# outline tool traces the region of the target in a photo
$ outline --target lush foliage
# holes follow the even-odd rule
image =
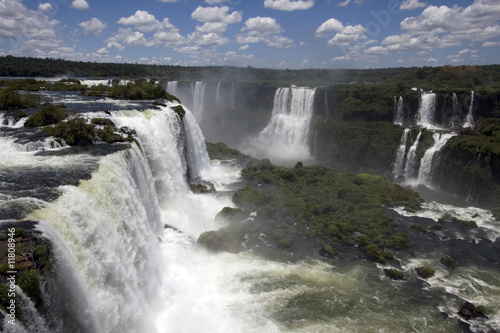
[[[76,118],[66,121],[68,122],[60,122],[56,125],[52,127],[48,126],[42,130],[47,133],[56,137],[64,140],[67,144],[72,146],[77,145],[83,145],[92,144],[94,139],[94,126],[90,125],[86,123],[85,119],[81,118]]]
[[[42,105],[40,110],[36,112],[28,118],[24,125],[24,126],[29,127],[37,127],[55,124],[65,119],[66,119],[67,115],[66,111],[64,107],[54,105],[50,103],[46,103]]]
[[[463,129],[459,135],[449,140],[448,144],[444,148],[441,153],[442,159],[439,170],[439,179],[441,187],[455,193],[470,197],[483,203],[495,207],[500,207],[500,119],[484,119],[475,130],[468,129]]]
[[[351,122],[339,121],[325,122],[318,120],[313,125],[312,133],[317,133],[316,140],[316,157],[324,163],[337,169],[344,171],[360,171],[383,174],[386,171],[391,169],[391,165],[394,159],[394,154],[400,143],[401,137],[403,130],[400,126],[396,126],[388,122]]]
[[[249,163],[248,167],[242,171],[242,176],[249,181],[250,185],[234,193],[233,202],[247,211],[258,211],[253,222],[231,224],[228,228],[199,237],[202,243],[212,242],[212,248],[224,249],[224,245],[216,241],[231,239],[231,252],[235,243],[229,235],[249,235],[249,239],[258,242],[260,233],[265,234],[266,239],[280,248],[296,251],[300,249],[304,238],[322,244],[321,253],[335,254],[340,245],[358,245],[362,255],[371,260],[383,262],[393,254],[383,255],[387,248],[404,249],[409,247],[409,236],[405,233],[394,234],[393,229],[395,225],[393,220],[384,214],[383,206],[405,206],[411,209],[418,209],[422,199],[415,192],[387,182],[380,177],[366,174],[344,174],[329,168],[317,167],[304,167],[300,162],[292,169],[274,166],[265,160],[258,163]]]
[[[415,268],[415,270],[419,277],[426,279],[431,277],[435,274],[435,270],[432,268],[428,266],[425,266],[421,267]]]
[[[35,95],[29,94],[21,94],[15,90],[11,88],[7,88],[0,91],[0,110],[8,110],[26,108],[34,107],[38,105],[39,97]]]
[[[187,80],[203,80],[209,77],[216,81],[253,82],[283,86],[292,84],[317,86],[338,83],[361,82],[377,83],[384,82],[406,86],[410,84],[424,88],[429,90],[444,86],[469,88],[481,86],[498,89],[500,80],[500,66],[496,65],[480,66],[453,66],[414,68],[400,68],[332,70],[323,69],[281,70],[248,67],[242,68],[222,66],[218,67],[185,67],[169,65],[147,65],[116,63],[99,63],[67,61],[60,59],[44,59],[7,56],[0,58],[0,76],[35,77],[71,76],[79,77],[156,77],[177,80],[181,78]]]

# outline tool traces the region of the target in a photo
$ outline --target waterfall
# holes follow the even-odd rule
[[[412,179],[414,176],[416,167],[418,162],[416,156],[416,152],[418,145],[422,132],[423,131],[420,131],[415,141],[414,141],[407,154],[406,162],[404,170],[405,178],[407,180]]]
[[[216,94],[215,98],[216,100],[216,105],[219,106],[221,105],[221,82],[218,82],[217,86],[216,87]]]
[[[445,146],[449,139],[457,134],[451,133],[434,133],[433,136],[434,141],[434,145],[427,150],[421,160],[420,166],[418,174],[418,184],[430,185],[432,180],[432,171],[435,165],[436,159],[441,149]]]
[[[141,152],[136,145],[131,149],[102,157],[98,171],[93,174],[91,180],[82,180],[79,187],[67,186],[62,188],[63,194],[59,199],[43,208],[30,214],[27,218],[46,221],[40,225],[45,235],[55,243],[58,266],[66,267],[77,275],[77,280],[66,282],[82,286],[83,291],[80,297],[86,306],[77,310],[82,318],[86,318],[86,331],[101,332],[154,331],[155,306],[159,302],[157,289],[161,284],[161,278],[158,266],[160,255],[157,245],[157,236],[162,227],[159,215],[158,202],[154,190],[153,177]],[[52,234],[57,234],[57,240]]]
[[[205,89],[206,83],[203,81],[197,81],[192,84],[193,97],[193,104],[192,111],[194,114],[198,122],[200,122],[202,118],[203,114],[203,108],[205,100]]]
[[[435,128],[434,122],[434,118],[436,109],[436,94],[431,92],[427,92],[421,91],[420,96],[420,103],[416,119],[417,125],[427,128]]]
[[[171,94],[177,97],[179,96],[177,96],[179,92],[178,81],[170,81],[172,82],[168,82],[167,85],[166,90]]]
[[[403,125],[404,121],[403,106],[403,98],[404,97],[400,96],[396,103],[396,95],[395,97],[395,109],[394,124],[399,125]]]
[[[471,100],[468,113],[466,117],[465,123],[463,124],[463,128],[473,128],[474,126],[473,112],[474,98],[474,91],[471,91]]]
[[[211,175],[211,167],[210,160],[206,148],[205,139],[201,130],[190,111],[185,109],[186,112],[183,119],[184,127],[185,128],[184,135],[186,143],[186,159],[189,166],[189,177],[191,183],[196,183],[200,181],[209,179]]]
[[[403,133],[401,140],[400,146],[398,148],[393,168],[393,174],[395,179],[399,178],[399,177],[403,176],[405,163],[405,156],[408,137],[411,131],[409,128],[406,128]]]
[[[310,156],[308,140],[309,136],[309,126],[313,113],[315,88],[305,88],[291,87],[289,88],[278,88],[275,94],[271,119],[266,127],[261,132],[257,140],[256,144],[260,146],[256,151],[264,151],[267,157],[273,161],[277,160],[282,161],[296,161],[300,159],[309,159]]]

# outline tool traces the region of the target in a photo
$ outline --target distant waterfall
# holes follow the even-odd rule
[[[219,106],[221,105],[221,82],[218,82],[216,89],[216,94],[215,98],[216,102],[216,105]]]
[[[272,161],[276,160],[283,161],[291,161],[311,158],[310,154],[308,141],[309,133],[309,126],[313,113],[315,89],[307,88],[292,87],[290,88],[278,88],[275,94],[274,103],[271,119],[267,126],[260,133],[257,141],[260,147]]]
[[[203,114],[205,91],[206,82],[202,81],[197,81],[192,84],[193,98],[193,106],[191,110],[194,114],[196,119],[200,122]]]
[[[430,185],[432,180],[432,171],[435,165],[436,158],[443,147],[445,146],[449,139],[457,134],[451,133],[434,133],[433,136],[434,141],[434,145],[427,150],[421,160],[420,166],[418,174],[418,184]]]
[[[166,91],[175,96],[177,96],[178,92],[178,81],[172,81],[167,83]]]
[[[474,124],[473,114],[474,96],[475,95],[474,91],[471,91],[471,100],[468,113],[466,117],[465,123],[464,123],[463,127],[466,128],[473,128]]]
[[[395,179],[399,178],[399,177],[403,176],[405,163],[406,149],[408,138],[411,131],[409,128],[406,128],[403,133],[403,135],[401,139],[401,143],[397,151],[395,160],[393,168],[393,174]]]
[[[404,121],[403,104],[403,98],[404,97],[400,96],[396,103],[396,95],[395,97],[395,109],[394,124],[399,125],[403,125]]]
[[[416,139],[410,148],[407,154],[406,162],[404,170],[404,174],[406,179],[411,179],[413,178],[416,171],[416,168],[418,163],[416,155],[416,152],[418,145],[422,132],[423,131],[420,131]]]
[[[436,108],[436,94],[431,92],[427,92],[421,91],[420,96],[420,103],[418,111],[416,121],[417,125],[427,128],[434,128],[434,120]]]

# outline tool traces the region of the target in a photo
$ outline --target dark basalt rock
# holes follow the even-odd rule
[[[487,318],[487,316],[483,313],[481,308],[477,307],[471,303],[469,302],[465,302],[462,306],[458,312],[459,315],[464,318],[468,320],[472,318],[472,319],[477,318]]]
[[[449,256],[445,256],[441,258],[440,261],[446,268],[450,269],[454,269],[455,267],[454,259]]]

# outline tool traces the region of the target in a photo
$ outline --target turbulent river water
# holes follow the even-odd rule
[[[102,145],[86,149],[61,147],[36,132],[22,129],[22,120],[14,123],[5,112],[0,119],[0,191],[1,223],[12,223],[22,219],[39,221],[36,228],[52,241],[56,257],[57,285],[47,287],[46,301],[64,298],[66,305],[39,315],[27,299],[23,307],[29,315],[24,327],[16,326],[14,332],[330,332],[467,332],[500,332],[500,227],[488,210],[432,201],[424,204],[421,211],[410,213],[395,208],[387,210],[399,224],[409,227],[414,221],[432,227],[442,216],[475,220],[480,227],[472,231],[445,222],[442,230],[412,237],[413,249],[395,253],[401,264],[394,261],[384,266],[361,259],[352,251],[327,261],[315,254],[303,258],[284,251],[271,257],[262,257],[249,250],[239,254],[209,252],[195,242],[202,232],[223,227],[213,219],[224,206],[233,206],[230,198],[239,185],[240,167],[230,161],[210,163],[204,145],[203,135],[189,109],[182,122],[171,109],[172,103],[165,107],[153,106],[144,101],[134,102],[84,97],[71,93],[43,93],[57,102],[85,113],[86,118],[107,117],[118,127],[126,127],[136,132],[137,142],[128,147]],[[468,324],[456,314],[465,300],[486,307],[488,319],[471,320]],[[187,179],[210,179],[218,191],[210,194],[193,194]],[[385,276],[383,268],[395,267],[406,272],[406,281],[393,281]],[[424,265],[435,267],[436,275],[425,280],[418,277],[413,269]],[[456,268],[452,270],[440,265],[440,257],[450,255],[455,259]]]

